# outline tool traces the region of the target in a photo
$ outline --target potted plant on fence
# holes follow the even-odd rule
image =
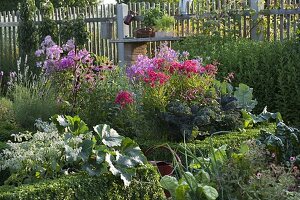
[[[173,16],[170,16],[166,14],[164,14],[161,18],[156,20],[155,24],[155,28],[156,32],[155,33],[155,37],[163,37],[174,36],[173,27],[175,20]]]
[[[163,14],[164,15],[162,11],[158,8],[151,8],[149,9],[144,9],[142,13],[143,13],[143,22],[144,28],[139,29],[135,31],[135,36],[139,38],[152,37],[156,36],[155,35],[155,32],[154,28],[158,19],[162,18]]]

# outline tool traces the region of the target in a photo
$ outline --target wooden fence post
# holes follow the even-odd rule
[[[121,3],[123,4],[117,4],[117,39],[121,40],[129,36],[129,26],[125,25],[123,21],[125,16],[128,14],[128,5]],[[120,66],[124,66],[125,64],[125,46],[123,42],[117,44],[118,52],[118,59]]]
[[[259,12],[264,9],[264,1],[262,0],[250,0],[250,6],[255,12],[255,14],[253,15],[251,15],[251,21],[252,19],[250,34],[251,39],[256,40],[263,40],[263,26],[261,25],[259,16]]]

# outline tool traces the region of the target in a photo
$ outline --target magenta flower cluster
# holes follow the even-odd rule
[[[186,75],[187,77],[191,77],[191,75],[196,74],[200,75],[205,74],[210,76],[214,76],[217,72],[217,68],[216,65],[210,64],[203,67],[201,60],[195,59],[188,60],[189,52],[184,52],[181,54],[170,48],[165,44],[160,47],[153,59],[143,55],[139,55],[134,65],[130,66],[127,70],[127,74],[130,79],[135,80],[143,80],[146,82],[150,82],[152,87],[155,81],[151,80],[153,74],[158,74],[164,79],[159,83],[165,83],[169,76],[175,73],[180,74]]]

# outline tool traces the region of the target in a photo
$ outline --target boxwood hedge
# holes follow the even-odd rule
[[[112,200],[129,200],[136,199],[134,200],[142,199],[144,200],[165,199],[164,193],[159,183],[159,176],[155,168],[150,165],[146,165],[137,169],[137,177],[134,179],[129,187],[124,187],[121,179],[109,174],[104,174],[98,177],[92,177],[85,174],[80,174],[64,176],[60,178],[52,180],[47,180],[29,185],[25,184],[18,187],[8,186],[0,186],[0,200],[31,200],[35,199],[42,200]]]
[[[143,141],[139,141],[140,146],[149,160],[155,160],[172,161],[173,158],[168,150],[162,150],[160,149],[148,150],[156,147],[160,145],[168,144],[179,156],[179,157],[184,158],[184,146],[185,146],[194,153],[199,156],[207,154],[212,147],[217,148],[225,144],[227,144],[229,148],[234,149],[232,150],[239,148],[240,144],[248,140],[253,139],[260,135],[260,130],[263,129],[270,131],[275,131],[276,123],[265,124],[251,129],[246,129],[242,131],[231,132],[221,135],[217,135],[210,137],[205,138],[207,139],[201,140],[197,140],[187,143],[176,143],[160,141],[153,141],[149,140]]]

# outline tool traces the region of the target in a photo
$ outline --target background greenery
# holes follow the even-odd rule
[[[144,167],[138,168],[137,176],[129,187],[124,187],[122,181],[111,174],[105,174],[98,177],[91,177],[85,174],[81,174],[65,176],[54,180],[47,180],[35,184],[27,185],[23,185],[19,187],[5,186],[0,187],[0,200],[15,200],[19,199],[26,200],[38,199],[51,200],[71,200],[75,199],[88,200],[92,199],[97,200],[121,200],[125,199],[132,200],[130,199],[153,200],[164,199],[164,194],[162,189],[159,185],[159,176],[155,168],[149,165]]]
[[[101,2],[101,0],[49,0],[53,3],[54,7],[73,6],[79,6],[92,5],[98,3],[96,2]],[[23,0],[1,0],[0,3],[0,11],[4,11],[17,10],[18,6],[18,2],[19,3]],[[45,1],[46,0],[35,0],[35,3],[37,7],[40,7],[41,3]]]
[[[201,56],[206,62],[214,60],[220,62],[218,75],[221,79],[231,72],[235,72],[234,86],[238,83],[245,83],[254,89],[254,96],[258,101],[255,112],[261,112],[264,106],[268,105],[268,109],[272,112],[281,112],[285,122],[299,126],[300,122],[299,114],[300,110],[300,47],[299,42],[295,40],[280,42],[260,42],[243,39],[233,40],[235,39],[207,36],[191,36],[172,46],[178,50],[188,50],[193,57]]]

